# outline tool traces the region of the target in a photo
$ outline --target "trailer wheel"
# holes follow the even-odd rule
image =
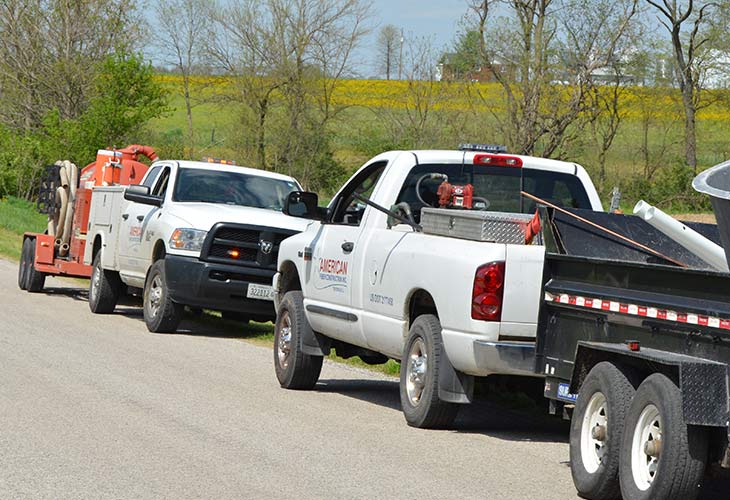
[[[107,314],[114,311],[120,292],[122,284],[117,272],[103,269],[101,262],[101,252],[97,252],[94,258],[91,278],[89,286],[89,307],[92,312],[98,314]]]
[[[627,415],[621,449],[620,470],[621,490],[625,498],[633,500],[653,500],[673,498],[688,500],[696,498],[699,493],[708,455],[708,434],[706,429],[685,424],[683,416],[681,393],[676,384],[663,374],[655,373],[645,379],[639,387]]]
[[[574,483],[580,496],[594,500],[620,498],[619,473],[620,450],[625,417],[635,392],[634,388],[624,373],[613,364],[608,362],[601,362],[594,366],[588,374],[580,388],[575,410],[572,417],[570,432],[570,451],[571,471]]]
[[[175,303],[170,296],[166,281],[164,265],[164,259],[159,259],[150,268],[145,284],[143,299],[143,309],[144,319],[147,327],[150,332],[161,333],[170,333],[175,331],[181,320],[184,309],[183,305]]]
[[[35,263],[35,240],[29,238],[25,240],[30,242],[28,260],[26,266],[26,289],[28,292],[35,293],[42,291],[45,283],[46,274],[35,269],[34,265]]]
[[[310,355],[302,352],[302,333],[307,329],[311,328],[304,313],[303,296],[301,291],[291,291],[286,293],[279,307],[275,325],[274,352],[274,362],[276,375],[281,387],[288,389],[311,389],[315,386],[321,372],[323,356]]]
[[[23,242],[19,264],[18,273],[18,285],[21,290],[27,290],[27,279],[29,260],[29,250],[32,250],[32,247],[30,238],[25,238]]]
[[[438,396],[438,374],[440,358],[443,354],[440,322],[435,315],[428,314],[417,317],[412,324],[405,346],[400,369],[400,397],[403,412],[408,425],[420,428],[440,428],[449,427],[455,419],[459,409],[458,405],[441,401]]]

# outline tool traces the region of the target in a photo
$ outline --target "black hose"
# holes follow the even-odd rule
[[[443,179],[443,182],[448,182],[448,177],[446,174],[436,173],[429,173],[420,177],[417,182],[415,188],[416,194],[418,199],[422,204],[427,206],[431,206],[431,204],[426,202],[422,197],[420,193],[420,188],[422,181],[427,178],[432,179]]]

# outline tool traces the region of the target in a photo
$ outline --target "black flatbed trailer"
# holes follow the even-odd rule
[[[637,217],[574,210],[570,212],[653,248],[669,258],[665,260],[560,212],[543,208],[540,213],[546,249],[543,302],[537,340],[536,372],[545,375],[545,396],[551,400],[551,410],[572,413],[570,440],[571,470],[578,493],[585,498],[666,499],[689,499],[697,497],[708,463],[730,467],[729,431],[730,413],[730,274],[711,270],[707,264]],[[698,225],[693,228],[716,242],[721,240],[717,225]],[[689,267],[677,267],[672,260],[686,263]]]

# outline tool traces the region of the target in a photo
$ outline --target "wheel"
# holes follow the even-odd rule
[[[221,314],[224,320],[239,322],[241,323],[248,324],[251,318],[243,313],[232,311],[222,311]]]
[[[575,486],[580,496],[594,500],[600,500],[620,498],[619,474],[619,457],[625,417],[635,392],[634,387],[623,372],[610,362],[601,362],[592,368],[581,386],[571,422],[570,435],[570,452],[571,470]]]
[[[92,312],[98,314],[107,314],[113,312],[118,300],[120,293],[122,284],[117,272],[103,269],[101,262],[101,252],[97,252],[93,261],[93,266],[89,289],[89,307]]]
[[[400,397],[403,412],[408,425],[420,428],[442,428],[450,426],[456,417],[459,407],[455,404],[441,401],[438,396],[438,374],[440,358],[444,355],[441,338],[441,327],[438,318],[433,315],[422,315],[415,319],[410,329],[406,343],[400,369]]]
[[[708,455],[708,432],[701,427],[689,426],[684,422],[680,389],[664,374],[655,373],[645,379],[639,387],[626,417],[620,457],[620,477],[621,491],[625,499],[634,500],[680,499],[689,500],[696,498],[699,493]]]
[[[43,290],[45,282],[46,274],[35,269],[34,265],[35,257],[35,240],[28,238],[27,240],[30,244],[28,258],[26,265],[26,275],[25,280],[26,290],[33,293],[39,292]]]
[[[143,299],[143,309],[144,319],[147,327],[150,332],[161,333],[169,333],[175,331],[181,320],[184,309],[183,305],[172,302],[166,282],[164,264],[164,259],[159,259],[150,268],[145,284]]]
[[[302,334],[311,328],[304,313],[303,297],[301,291],[291,291],[286,293],[280,305],[275,324],[274,353],[274,362],[276,375],[281,387],[289,389],[310,389],[315,386],[321,372],[323,360],[323,356],[309,355],[302,351]]]
[[[31,241],[29,238],[25,238],[22,245],[21,253],[18,270],[18,285],[21,290],[27,290],[27,279],[29,260],[29,252],[32,248]]]

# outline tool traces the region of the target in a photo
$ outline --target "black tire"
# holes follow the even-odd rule
[[[400,395],[402,410],[408,425],[419,428],[445,428],[451,426],[457,415],[459,408],[457,404],[441,401],[438,396],[438,383],[439,363],[444,355],[441,337],[441,326],[437,316],[428,314],[417,317],[412,324],[405,346],[400,369]]]
[[[602,361],[591,369],[580,388],[570,427],[570,458],[573,481],[580,496],[592,500],[604,500],[620,498],[619,472],[620,450],[623,435],[624,421],[635,392],[634,387],[624,373],[611,363]]]
[[[97,252],[93,260],[92,273],[89,286],[89,307],[92,312],[98,314],[108,314],[113,312],[116,306],[120,293],[122,285],[121,280],[117,272],[103,269],[101,262],[101,252]]]
[[[149,270],[145,285],[143,297],[143,309],[145,324],[150,332],[161,333],[170,333],[176,331],[177,327],[181,321],[184,310],[184,306],[173,301],[170,296],[166,281],[164,263],[164,259],[160,259],[155,262]]]
[[[275,325],[274,352],[274,363],[276,375],[281,387],[288,389],[308,390],[313,388],[316,384],[322,369],[323,356],[305,354],[302,350],[302,336],[304,332],[311,333],[311,328],[304,313],[303,296],[301,291],[291,291],[286,293],[279,307]]]
[[[18,270],[18,285],[21,290],[27,290],[27,279],[29,259],[29,249],[32,249],[31,241],[30,238],[25,238],[22,245],[21,253]]]
[[[621,492],[626,500],[649,500],[672,499],[692,500],[699,495],[708,454],[708,433],[705,428],[686,425],[683,416],[681,393],[676,384],[663,374],[655,373],[645,379],[637,390],[625,421],[625,430],[622,442],[620,462],[620,474]],[[653,459],[647,449],[658,435],[661,439],[660,453]]]
[[[26,266],[26,280],[25,282],[27,291],[33,293],[41,292],[43,290],[45,282],[46,274],[35,269],[34,265],[35,263],[35,239],[25,239],[30,243],[28,259]]]

